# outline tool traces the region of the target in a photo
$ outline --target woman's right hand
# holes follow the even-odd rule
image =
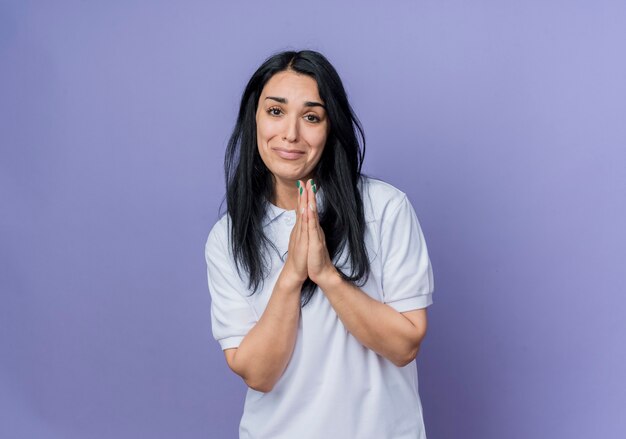
[[[298,180],[299,184],[299,201],[296,210],[296,221],[290,235],[287,258],[281,274],[287,282],[292,282],[300,286],[305,282],[308,276],[307,262],[308,256],[308,249],[307,196],[307,192],[303,181]]]

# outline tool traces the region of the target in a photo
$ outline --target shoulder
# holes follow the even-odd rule
[[[228,251],[229,247],[228,243],[230,234],[229,231],[230,223],[228,214],[224,214],[212,227],[208,235],[205,245],[205,255],[208,256],[217,252],[224,253],[222,252]]]
[[[382,180],[366,176],[362,176],[361,182],[362,188],[362,195],[366,217],[366,220],[376,220],[388,215],[399,207],[407,198],[405,193],[391,184]]]

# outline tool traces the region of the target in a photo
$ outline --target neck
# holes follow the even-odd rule
[[[294,210],[297,208],[299,197],[299,189],[296,184],[297,180],[284,179],[279,177],[273,176],[274,185],[273,204],[285,210]],[[304,178],[300,179],[304,185],[309,179],[314,177],[311,175]]]

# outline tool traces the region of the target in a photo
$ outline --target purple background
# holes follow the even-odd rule
[[[338,69],[368,138],[365,172],[388,181],[409,194],[423,226],[434,267],[436,290],[429,314],[429,333],[418,358],[420,389],[429,439],[626,438],[626,318],[626,232],[626,3],[622,1],[453,1],[375,2],[159,2],[0,2],[0,267],[0,438],[235,438],[246,388],[242,381],[228,369],[218,344],[212,339],[203,249],[223,195],[222,157],[245,82],[265,57],[278,50],[309,48],[322,51]]]

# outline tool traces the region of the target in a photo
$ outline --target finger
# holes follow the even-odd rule
[[[307,209],[309,225],[308,229],[310,233],[309,239],[313,239],[320,240],[319,230],[319,220],[317,208],[317,204],[315,194],[316,189],[315,184],[313,180],[309,180],[307,183],[308,202]]]
[[[302,185],[300,180],[297,180],[296,183],[298,194],[297,199],[297,203],[295,209],[296,220],[295,229],[299,231],[301,226],[302,220],[300,212],[301,211],[300,204],[301,206]]]
[[[295,239],[297,240],[298,234],[297,232],[300,230],[301,224],[301,218],[299,214],[299,197],[298,200],[298,204],[295,209],[295,213],[296,219],[295,223],[292,229],[292,233],[295,233],[296,235]],[[299,191],[300,184],[300,181],[296,181],[296,185]]]
[[[308,200],[306,208],[307,214],[308,219],[310,220],[309,223],[309,228],[314,225],[314,213],[313,196],[310,196]],[[306,181],[306,186],[305,186],[307,194],[309,196],[312,192],[312,180],[310,179]]]
[[[303,235],[306,231],[307,219],[306,210],[305,208],[307,204],[308,195],[306,189],[306,185],[304,181],[298,180],[300,184],[299,189],[299,195],[298,214],[301,219],[301,224],[300,231]]]
[[[307,187],[309,195],[308,206],[309,213],[313,228],[316,232],[318,236],[318,240],[320,237],[320,231],[321,227],[319,223],[319,214],[316,197],[317,187],[314,180],[309,180]]]

